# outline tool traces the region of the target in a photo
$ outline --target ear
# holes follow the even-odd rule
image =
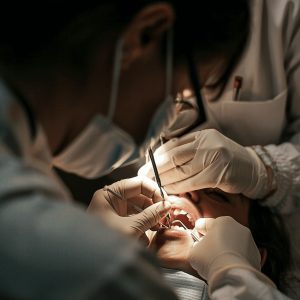
[[[263,267],[267,259],[267,252],[266,248],[259,248],[259,250],[261,257],[261,267]]]
[[[173,7],[166,3],[157,3],[146,7],[139,11],[127,27],[123,35],[123,52],[122,69],[128,68],[132,63],[141,58],[146,56],[161,42],[162,38],[168,29],[172,27],[174,21],[175,15]]]

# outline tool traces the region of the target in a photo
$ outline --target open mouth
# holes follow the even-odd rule
[[[172,207],[170,211],[170,218],[169,220],[165,219],[164,222],[165,225],[172,228],[173,229],[181,230],[194,229],[195,223],[195,222],[199,217],[200,219],[200,214],[196,206],[189,200],[185,198],[181,197],[173,196],[169,196],[168,200],[172,203]]]
[[[182,209],[174,208],[176,209],[172,209],[170,213],[171,218],[170,221],[171,228],[182,230],[189,229],[193,229],[195,225],[195,221],[190,214],[186,211]]]

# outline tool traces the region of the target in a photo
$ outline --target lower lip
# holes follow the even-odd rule
[[[169,229],[164,229],[160,230],[157,232],[158,236],[159,236],[164,239],[171,239],[175,238],[176,239],[189,236],[189,232],[185,230],[180,230],[171,228]]]

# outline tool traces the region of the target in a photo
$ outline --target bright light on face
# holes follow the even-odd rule
[[[193,94],[192,90],[188,89],[184,89],[182,93],[183,98],[185,99],[190,98]]]

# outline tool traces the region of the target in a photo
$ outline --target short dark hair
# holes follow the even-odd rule
[[[0,67],[4,69],[27,70],[34,67],[47,70],[45,65],[52,66],[66,64],[81,69],[87,66],[93,56],[92,51],[95,46],[103,43],[102,35],[116,29],[119,29],[131,20],[138,10],[149,4],[157,2],[167,2],[173,6],[176,14],[176,20],[174,25],[175,39],[175,63],[185,58],[184,54],[187,50],[193,52],[200,62],[204,62],[213,57],[222,55],[228,57],[228,63],[217,84],[225,82],[243,51],[249,32],[249,22],[250,16],[248,4],[248,0],[217,0],[213,1],[177,0],[167,0],[163,1],[151,0],[104,0],[100,1],[88,0],[81,2],[76,2],[63,0],[43,1],[31,3],[31,1],[17,1],[11,0],[1,4],[0,17]]]

